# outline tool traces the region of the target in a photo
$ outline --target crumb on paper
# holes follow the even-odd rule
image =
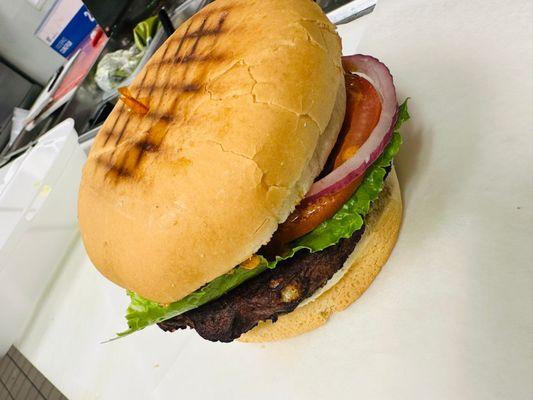
[[[51,186],[47,185],[43,185],[41,190],[39,194],[39,195],[43,196],[47,196],[51,191],[52,190]]]

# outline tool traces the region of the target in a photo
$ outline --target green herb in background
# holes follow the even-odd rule
[[[141,51],[145,49],[150,42],[154,36],[160,24],[159,20],[157,16],[152,16],[137,24],[133,30],[134,40],[137,49]]]

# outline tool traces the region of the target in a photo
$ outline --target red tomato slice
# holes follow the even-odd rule
[[[367,139],[379,120],[381,112],[381,98],[370,82],[358,75],[346,74],[347,105],[344,123],[336,146],[330,156],[329,164],[336,168],[353,156]],[[324,221],[332,217],[352,195],[362,181],[361,177],[334,194],[323,196],[310,203],[298,205],[285,222],[279,226],[269,245],[269,250],[278,249],[285,244],[310,232]]]

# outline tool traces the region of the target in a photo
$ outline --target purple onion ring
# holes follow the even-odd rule
[[[340,166],[324,177],[313,184],[304,199],[304,203],[311,202],[320,197],[332,194],[340,190],[364,174],[368,167],[379,157],[390,140],[398,117],[398,107],[397,98],[392,76],[388,68],[376,58],[366,55],[354,55],[342,57],[343,66],[346,72],[363,74],[369,79],[380,96],[382,101],[382,110],[378,122],[365,142],[354,155]]]

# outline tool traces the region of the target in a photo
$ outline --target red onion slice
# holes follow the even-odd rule
[[[376,58],[366,55],[344,56],[342,60],[345,71],[352,73],[360,73],[366,75],[380,95],[382,102],[382,111],[377,124],[366,141],[354,155],[340,166],[312,185],[304,200],[306,202],[310,202],[318,198],[338,191],[346,186],[362,175],[366,170],[380,155],[390,140],[397,119],[398,109],[397,98],[392,76],[388,68]]]

